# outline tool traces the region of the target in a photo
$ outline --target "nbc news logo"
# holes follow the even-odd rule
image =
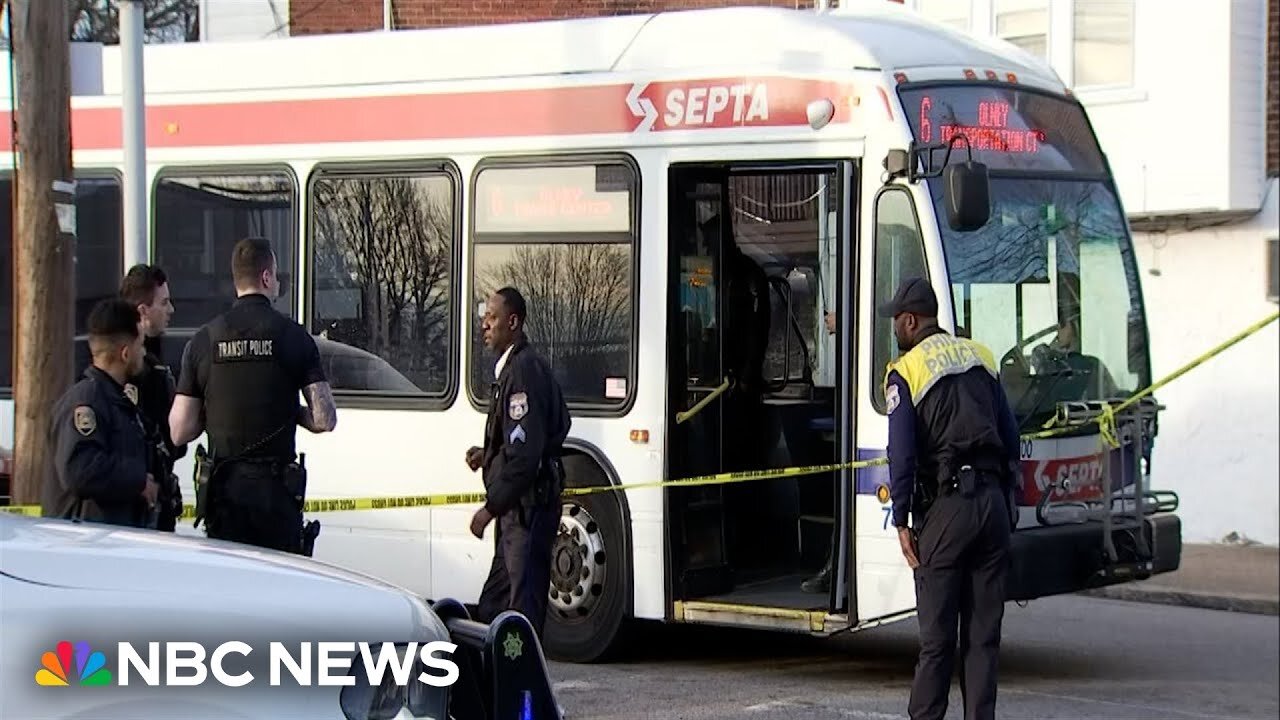
[[[35,674],[36,684],[43,686],[68,686],[72,685],[101,686],[112,684],[112,673],[106,666],[106,658],[101,651],[92,651],[88,643],[80,642],[73,644],[67,641],[57,642],[55,650],[44,652],[41,661],[42,666]],[[72,664],[74,656],[74,673],[72,673]]]

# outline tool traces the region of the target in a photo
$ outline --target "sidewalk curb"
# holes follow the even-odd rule
[[[1280,615],[1280,598],[1272,598],[1259,596],[1222,595],[1170,589],[1119,585],[1083,591],[1078,594],[1087,596],[1126,601],[1179,606],[1273,616]]]

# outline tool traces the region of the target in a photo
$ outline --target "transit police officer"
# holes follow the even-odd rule
[[[207,536],[308,555],[311,537],[303,538],[302,511],[305,495],[305,468],[296,462],[295,439],[297,424],[314,433],[333,431],[337,421],[332,394],[321,367],[317,344],[304,328],[275,310],[271,303],[280,290],[276,259],[267,239],[248,238],[236,243],[230,260],[238,298],[230,309],[201,328],[187,345],[170,420],[174,443],[192,442],[202,430],[207,430],[211,452],[206,462],[197,448],[198,482],[208,488],[203,510]],[[306,409],[297,404],[299,389],[307,400]]]
[[[166,274],[159,266],[139,264],[131,268],[123,279],[119,293],[121,298],[138,309],[145,352],[142,371],[130,378],[125,387],[125,394],[138,405],[147,434],[152,460],[150,467],[160,486],[153,527],[162,531],[173,532],[183,509],[183,500],[177,477],[173,472],[174,463],[186,454],[186,445],[177,446],[173,443],[169,427],[169,415],[174,400],[176,382],[172,372],[163,359],[162,338],[174,311]]]
[[[148,452],[145,433],[137,406],[126,395],[123,388],[128,377],[139,372],[143,361],[143,343],[137,310],[124,300],[110,299],[97,303],[87,319],[92,362],[79,381],[62,396],[55,406],[50,431],[54,449],[51,471],[42,488],[42,514],[47,516],[143,528],[156,502],[159,488],[148,468]]]
[[[909,278],[899,288],[893,300],[879,307],[880,316],[893,318],[895,336],[903,355],[888,367],[885,384],[889,424],[888,454],[893,518],[906,560],[915,573],[921,649],[909,703],[911,720],[937,720],[946,714],[959,620],[960,672],[966,720],[994,719],[999,651],[1010,538],[1017,514],[1013,494],[1019,459],[1019,434],[990,350],[974,341],[949,335],[937,325],[938,300],[925,279]],[[913,518],[914,532],[908,528],[908,512]]]
[[[496,518],[495,555],[478,603],[478,619],[489,623],[504,610],[516,609],[526,616],[540,637],[544,623],[550,582],[551,551],[561,514],[560,496],[565,478],[560,453],[572,422],[560,388],[547,362],[531,348],[523,332],[527,313],[524,297],[516,290],[506,286],[489,298],[483,324],[484,344],[498,356],[483,446],[468,449],[465,460],[472,471],[482,468],[487,500],[472,518],[471,532],[481,539],[487,525]]]

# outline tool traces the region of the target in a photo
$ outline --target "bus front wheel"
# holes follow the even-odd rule
[[[625,618],[629,588],[624,523],[619,500],[610,490],[588,494],[564,496],[558,532],[553,547],[548,607],[543,643],[549,657],[557,660],[582,663],[603,660],[618,646]],[[580,461],[591,462],[582,457],[565,459],[569,487],[605,487],[608,481],[595,473],[579,474]]]

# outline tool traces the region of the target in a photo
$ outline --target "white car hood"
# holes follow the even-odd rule
[[[233,543],[89,523],[20,517],[0,512],[0,572],[19,580],[55,588],[137,595],[139,607],[159,605],[218,615],[282,614],[287,624],[338,623],[370,626],[367,630],[404,631],[407,627],[426,625],[437,638],[447,637],[447,630],[422,601],[401,588],[361,574],[299,556]]]

